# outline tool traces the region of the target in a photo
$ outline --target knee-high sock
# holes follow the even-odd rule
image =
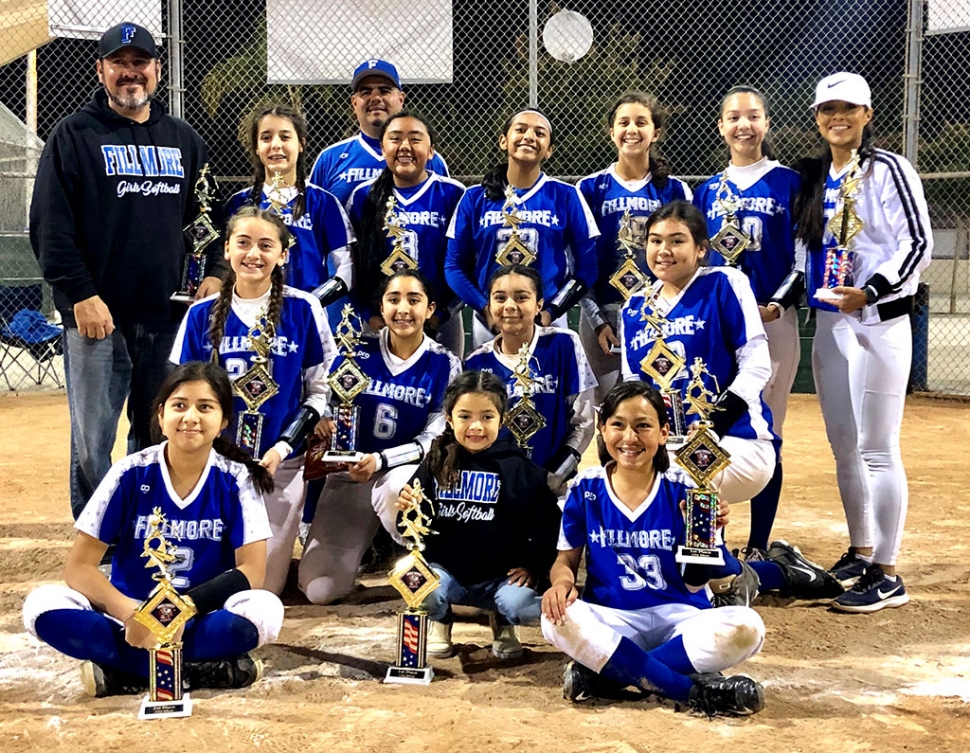
[[[196,662],[236,656],[256,648],[258,644],[258,629],[248,620],[224,609],[220,609],[197,618],[185,631],[184,640],[184,660]]]
[[[43,613],[36,620],[35,631],[42,640],[60,652],[77,659],[88,660],[129,673],[148,677],[148,652],[125,643],[125,629],[99,612],[73,609],[59,609]]]
[[[765,550],[768,548],[769,540],[777,512],[783,481],[782,463],[778,462],[775,467],[773,474],[765,488],[751,500],[751,513],[750,532],[747,547]]]
[[[776,562],[757,561],[749,563],[751,568],[759,575],[759,593],[763,593],[775,590],[781,590],[786,587],[787,582],[780,566]]]
[[[651,692],[658,692],[664,696],[676,701],[687,702],[693,684],[687,673],[695,671],[684,650],[682,637],[678,636],[650,652],[646,652],[626,637],[622,637],[615,651],[601,671],[602,676],[627,686],[632,685]]]

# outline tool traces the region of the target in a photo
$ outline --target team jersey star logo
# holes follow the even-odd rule
[[[286,345],[290,353],[294,353],[298,351],[299,346],[298,343],[294,342],[290,342]]]
[[[700,330],[704,329],[706,322],[707,321],[698,319],[694,321],[695,330]]]
[[[592,543],[597,544],[601,546],[605,546],[606,536],[604,529],[600,525],[599,532],[593,531],[589,534],[590,539]]]
[[[559,224],[559,220],[558,216],[554,215],[551,219],[551,222],[553,226],[557,226]]]

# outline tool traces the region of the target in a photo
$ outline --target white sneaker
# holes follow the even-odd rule
[[[452,641],[452,624],[446,624],[428,620],[428,631],[426,647],[426,653],[433,658],[448,658],[453,656],[455,651],[454,645]]]
[[[489,622],[493,637],[492,648],[493,655],[500,659],[515,659],[521,657],[524,652],[515,626],[507,623],[499,624],[495,613],[489,613]]]

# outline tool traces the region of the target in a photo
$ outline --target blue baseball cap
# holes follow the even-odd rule
[[[132,47],[142,51],[152,58],[158,58],[157,46],[150,32],[142,26],[129,22],[122,22],[106,30],[99,41],[98,50],[99,58],[105,58],[126,47]]]
[[[398,72],[394,65],[386,61],[378,59],[367,59],[356,68],[351,83],[352,91],[356,91],[360,81],[367,77],[374,76],[384,77],[390,81],[397,89],[401,89],[401,84]]]

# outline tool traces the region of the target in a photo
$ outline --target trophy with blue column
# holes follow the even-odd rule
[[[159,571],[151,576],[159,583],[134,614],[133,619],[145,627],[155,636],[156,645],[149,649],[149,692],[142,703],[138,718],[142,719],[191,716],[192,712],[192,701],[188,693],[183,693],[182,676],[182,643],[175,638],[197,611],[191,598],[179,594],[172,584],[171,566],[180,560],[175,548],[164,535],[166,520],[161,508],[155,507],[149,519],[142,557],[148,558],[145,568],[155,567]]]
[[[428,614],[420,607],[426,597],[440,586],[440,577],[431,569],[421,552],[425,547],[423,538],[436,532],[430,528],[430,522],[435,513],[431,501],[425,496],[420,481],[415,480],[412,486],[412,505],[401,513],[398,526],[402,531],[402,537],[407,540],[408,554],[398,562],[389,574],[389,582],[404,598],[408,609],[398,613],[397,658],[396,664],[388,668],[384,683],[428,685],[433,677],[433,668],[427,665],[426,649],[428,626]],[[430,510],[426,513],[423,508],[425,502]]]

